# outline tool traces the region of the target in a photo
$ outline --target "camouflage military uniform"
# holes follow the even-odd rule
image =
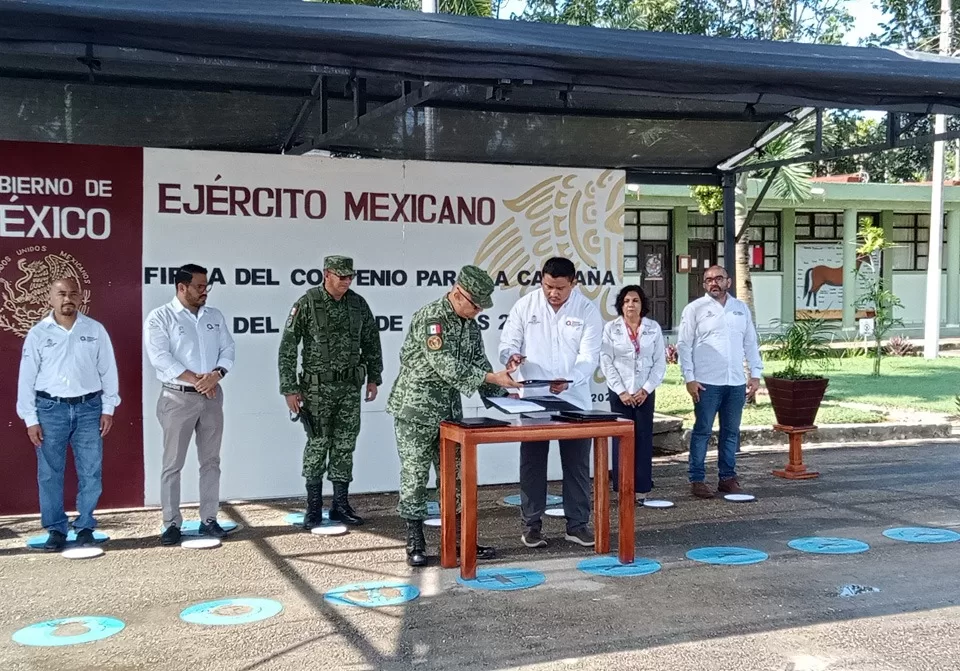
[[[448,298],[444,296],[420,309],[414,314],[400,354],[400,373],[392,389],[386,410],[394,416],[396,438],[401,465],[399,515],[406,520],[424,520],[427,516],[427,484],[431,465],[439,473],[439,423],[462,418],[461,394],[470,395],[477,391],[486,396],[500,396],[506,393],[501,387],[484,383],[485,375],[493,370],[484,352],[480,327],[474,319],[462,319],[454,310]],[[488,275],[476,267],[468,266],[457,280],[482,307],[489,307],[493,284]],[[475,280],[475,273],[482,273],[484,280]]]
[[[279,353],[280,391],[285,395],[301,393],[308,435],[303,461],[303,476],[308,482],[321,480],[326,471],[331,482],[346,483],[352,481],[353,455],[360,426],[361,387],[366,382],[382,385],[382,355],[379,331],[369,306],[362,297],[350,290],[337,302],[322,286],[312,288],[294,304],[282,335]],[[303,343],[302,370],[298,376],[298,344]],[[352,261],[348,269],[352,275]]]

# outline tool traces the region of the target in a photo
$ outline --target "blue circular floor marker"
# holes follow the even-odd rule
[[[472,580],[464,580],[461,576],[456,577],[458,583],[474,589],[500,591],[510,591],[526,589],[540,585],[545,582],[545,574],[535,571],[516,568],[498,567],[479,569],[476,578]]]
[[[819,554],[855,554],[865,552],[871,547],[866,543],[853,539],[833,537],[804,537],[789,541],[788,546],[798,551]]]
[[[199,530],[200,520],[189,520],[182,523],[181,530],[182,535],[189,536],[195,536],[199,535]],[[228,533],[233,531],[238,527],[237,523],[231,520],[223,520],[217,519],[218,522],[223,530]]]
[[[270,618],[280,613],[283,609],[282,603],[274,600],[258,598],[232,598],[196,604],[184,609],[180,614],[181,619],[192,624],[221,626],[246,624]]]
[[[435,501],[427,501],[427,514],[431,516],[440,516],[440,506],[439,502]]]
[[[43,549],[43,546],[47,540],[49,533],[28,538],[26,542],[27,546],[33,549]],[[110,539],[107,534],[95,530],[93,535],[95,542],[102,543]],[[74,547],[76,540],[76,531],[70,530],[67,535],[67,549]]]
[[[29,646],[64,646],[91,642],[104,639],[118,633],[124,629],[125,623],[115,618],[91,616],[81,617],[66,618],[37,623],[16,631],[12,637],[13,641],[19,644]]]
[[[420,593],[419,589],[412,585],[397,581],[386,581],[384,582],[375,582],[348,584],[330,590],[324,594],[324,599],[332,604],[372,608],[400,605],[413,600],[419,597]]]
[[[515,495],[509,495],[503,498],[503,503],[510,506],[521,506],[521,496],[517,494]],[[563,500],[562,496],[548,494],[546,498],[546,506],[558,506],[562,504]]]
[[[888,529],[882,532],[884,536],[896,540],[919,543],[948,543],[960,540],[960,534],[954,531],[948,529],[921,527],[903,527]]]
[[[289,514],[284,518],[286,523],[296,526],[302,526],[304,521],[305,512],[294,512]],[[329,509],[324,508],[322,512],[322,518],[326,524],[329,520]]]
[[[705,563],[719,565],[745,565],[759,563],[768,559],[768,555],[761,551],[748,548],[724,546],[697,548],[687,552],[686,557],[692,560]]]
[[[661,570],[661,564],[653,560],[644,558],[638,558],[631,564],[622,564],[616,555],[610,555],[585,559],[580,561],[577,566],[578,570],[593,575],[607,577],[631,577],[648,575]]]

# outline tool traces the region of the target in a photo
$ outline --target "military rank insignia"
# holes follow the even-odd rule
[[[426,343],[429,350],[435,351],[440,349],[442,346],[442,338],[438,335],[430,335],[427,339]]]

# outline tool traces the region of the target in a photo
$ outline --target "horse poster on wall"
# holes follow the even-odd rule
[[[843,252],[842,241],[824,243],[796,243],[795,250],[796,276],[795,280],[796,302],[796,319],[809,319],[818,318],[832,320],[842,320],[843,296],[844,286],[856,281],[852,271],[845,276],[843,269]],[[879,260],[866,255],[860,255],[857,259],[857,269],[865,264],[879,272]],[[868,317],[866,310],[857,310],[856,318]],[[861,292],[865,287],[865,282],[860,280]]]

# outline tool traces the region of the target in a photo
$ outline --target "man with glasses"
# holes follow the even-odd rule
[[[353,477],[353,457],[360,428],[361,388],[366,402],[374,401],[382,381],[383,363],[379,330],[367,302],[350,288],[355,273],[352,258],[333,254],[324,258],[324,281],[322,286],[311,288],[292,307],[281,338],[279,356],[280,393],[284,395],[289,412],[302,421],[307,435],[302,474],[306,481],[307,504],[303,527],[307,530],[322,524],[323,477],[325,472],[334,487],[329,519],[356,526],[364,522],[349,503],[348,490]],[[298,373],[298,346],[303,343],[302,368]]]
[[[443,297],[426,305],[414,314],[400,353],[400,372],[390,394],[387,410],[394,418],[396,439],[401,466],[398,514],[405,520],[407,536],[407,563],[411,566],[425,566],[427,562],[423,524],[427,516],[427,485],[431,464],[439,474],[439,422],[462,419],[461,394],[469,396],[478,391],[484,396],[501,396],[506,394],[503,388],[519,386],[510,376],[510,368],[494,373],[483,348],[482,333],[476,319],[483,309],[491,307],[494,282],[486,272],[476,266],[469,265],[462,268],[452,289]],[[477,545],[477,557],[483,559],[493,558],[494,548]],[[456,499],[459,507],[459,486]]]
[[[161,536],[161,545],[174,545],[180,542],[182,521],[180,509],[180,475],[191,439],[195,433],[199,466],[200,534],[220,538],[227,534],[218,523],[220,464],[220,453],[223,430],[223,395],[220,382],[233,366],[235,358],[235,344],[224,316],[219,310],[206,305],[209,289],[206,268],[188,263],[175,272],[176,295],[173,300],[151,311],[145,320],[144,335],[146,353],[162,385],[157,407],[157,416],[163,432],[163,448],[161,482],[161,501],[164,530]]]
[[[763,367],[759,351],[757,332],[749,309],[745,303],[728,294],[731,282],[726,270],[720,266],[711,266],[704,274],[705,295],[687,305],[682,313],[677,346],[682,375],[695,406],[695,425],[691,434],[688,470],[692,496],[704,499],[714,498],[714,493],[705,483],[705,457],[714,422],[719,413],[720,431],[718,446],[719,492],[725,494],[742,493],[735,471],[741,418],[747,395],[757,392]],[[745,358],[750,370],[750,380],[745,379],[744,364]]]

